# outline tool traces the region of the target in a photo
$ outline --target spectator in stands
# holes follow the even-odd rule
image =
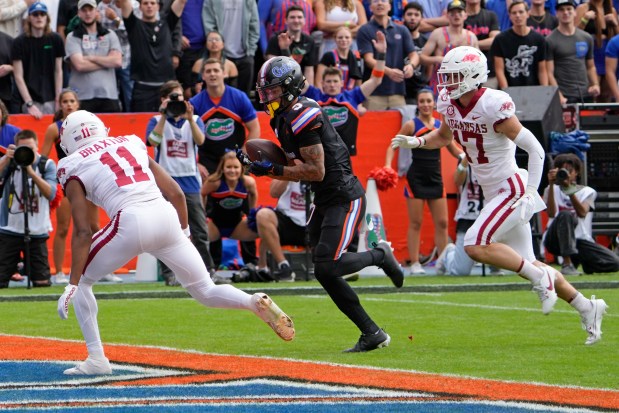
[[[463,156],[457,166],[454,176],[454,180],[458,190],[459,200],[457,209],[454,218],[456,222],[456,244],[448,243],[435,265],[436,275],[442,275],[463,276],[471,274],[475,261],[470,258],[464,249],[464,237],[467,231],[474,223],[483,207],[484,201],[482,190],[466,158]],[[490,275],[504,275],[503,271],[496,267],[490,266]]]
[[[439,148],[430,151],[421,149],[412,149],[412,163],[407,172],[406,178],[408,184],[405,188],[409,221],[407,240],[410,257],[412,263],[409,270],[410,274],[417,275],[425,274],[425,271],[420,263],[419,254],[424,205],[426,201],[434,222],[434,241],[439,255],[443,252],[448,243],[448,212],[441,170],[441,152]],[[441,121],[434,117],[435,101],[431,89],[423,89],[417,94],[418,116],[412,120],[404,123],[398,134],[412,136],[422,136],[440,127]],[[464,156],[462,150],[452,141],[447,147],[448,151],[457,158]],[[395,151],[390,145],[386,153],[385,166],[391,167]]]
[[[30,267],[25,270],[30,276],[34,287],[42,287],[51,286],[48,256],[48,249],[46,243],[51,229],[50,212],[50,200],[54,199],[56,191],[56,165],[52,160],[47,159],[44,168],[40,169],[39,164],[41,157],[38,152],[38,142],[36,134],[30,130],[24,130],[15,135],[15,143],[9,146],[6,155],[0,158],[0,174],[7,174],[8,184],[4,185],[3,191],[0,202],[0,214],[3,218],[0,222],[0,288],[7,288],[10,278],[17,270],[17,266],[21,259],[21,255],[25,250],[24,192],[22,174],[27,173],[28,206],[29,252]],[[27,146],[34,152],[34,161],[26,167],[13,167],[12,162],[14,158],[15,148],[22,145]]]
[[[33,0],[0,0],[0,31],[10,36],[11,38],[15,38],[23,33],[22,24],[22,16],[27,9],[36,1]]]
[[[619,102],[619,88],[618,83],[619,75],[619,67],[618,63],[619,55],[619,34],[610,40],[606,48],[605,57],[606,81],[611,97],[615,102]]]
[[[452,49],[459,46],[468,45],[478,48],[478,40],[474,33],[464,28],[464,24],[466,16],[465,9],[465,3],[461,0],[452,0],[447,7],[448,26],[433,30],[422,50],[421,57],[421,63],[425,65],[434,67],[430,80],[430,84],[434,90],[434,94],[437,95],[436,85],[437,83],[436,71],[440,65],[445,54]]]
[[[529,12],[529,16],[526,24],[538,33],[545,37],[549,35],[558,25],[558,20],[556,16],[546,10],[545,6],[546,0],[531,0],[531,8]]]
[[[8,123],[9,117],[9,112],[5,104],[0,100],[0,146],[6,148],[15,142],[14,137],[21,129],[13,125]],[[0,152],[4,153],[5,149],[0,148]]]
[[[68,28],[71,26],[71,21],[77,16],[78,10],[78,0],[60,0],[58,10],[58,14],[56,32],[62,37],[63,41],[66,40],[66,37],[69,32]]]
[[[410,31],[416,53],[420,55],[423,48],[427,41],[427,37],[421,35],[420,28],[424,20],[423,16],[424,12],[423,6],[419,3],[414,1],[406,4],[403,11],[403,23]],[[419,65],[416,69],[414,75],[406,80],[406,102],[412,104],[416,104],[416,98],[418,91],[428,86],[430,73],[430,68],[424,65]]]
[[[355,156],[357,152],[357,135],[358,123],[360,114],[357,109],[363,101],[373,93],[383,80],[385,63],[384,58],[387,45],[384,33],[378,31],[376,35],[377,40],[373,42],[378,57],[370,78],[361,85],[351,90],[342,91],[343,81],[342,71],[335,67],[328,67],[323,74],[323,91],[311,85],[305,85],[302,92],[305,96],[316,101],[323,108],[323,112],[333,125],[345,144],[351,156]]]
[[[15,39],[12,50],[13,67],[16,86],[23,103],[21,109],[22,113],[28,113],[39,120],[44,114],[54,114],[63,82],[62,61],[64,54],[64,47],[62,38],[57,34],[51,31],[49,17],[47,13],[47,8],[42,2],[38,2],[29,7],[24,33]],[[46,49],[46,54],[40,51]]]
[[[222,34],[226,41],[224,51],[226,58],[232,60],[237,67],[239,73],[238,80],[238,88],[249,95],[254,86],[254,57],[257,49],[260,36],[260,28],[257,4],[255,0],[230,1],[226,0],[206,0],[202,13],[202,19],[206,33],[215,30]]]
[[[546,202],[549,221],[544,240],[544,247],[555,256],[561,256],[563,260],[561,272],[565,275],[579,275],[577,268],[580,263],[586,274],[613,272],[619,271],[619,257],[611,251],[595,242],[592,232],[592,222],[597,194],[593,188],[577,184],[582,170],[582,163],[576,155],[570,153],[557,155],[554,160],[554,168],[548,171],[548,179],[549,185],[544,192],[544,198]]]
[[[589,0],[587,3],[581,4],[576,8],[575,26],[590,34],[594,38],[593,49],[593,54],[595,67],[600,84],[600,95],[595,101],[607,102],[609,98],[609,91],[605,79],[606,72],[605,65],[605,52],[608,41],[618,33],[618,24],[617,13],[613,6],[611,0]]]
[[[490,55],[490,49],[494,39],[500,32],[498,19],[495,13],[482,7],[481,0],[466,0],[465,5],[466,5],[465,12],[467,16],[463,27],[475,34],[478,40],[478,47],[485,55],[488,61],[489,70],[488,79],[485,85],[487,87],[496,88],[497,86],[493,61]]]
[[[407,28],[395,23],[389,16],[391,5],[390,0],[372,0],[371,8],[373,15],[369,21],[359,29],[357,36],[359,51],[365,62],[364,80],[368,80],[378,60],[385,60],[385,68],[384,73],[386,77],[381,84],[367,100],[364,104],[368,110],[383,110],[405,106],[405,79],[412,77],[419,62],[419,57],[415,50],[410,33]],[[381,56],[375,49],[373,42],[378,31],[384,32],[387,42],[386,56]]]
[[[131,56],[131,49],[128,34],[122,18],[122,12],[119,6],[121,0],[103,0],[98,4],[97,8],[101,17],[101,22],[102,26],[109,30],[113,30],[116,34],[120,43],[122,55],[122,64],[120,68],[116,68],[115,72],[120,90],[120,97],[123,111],[128,112],[131,106],[131,97],[133,89],[133,80],[131,80],[131,70],[130,66]]]
[[[172,56],[173,52],[172,34],[183,11],[187,0],[174,0],[170,7],[170,11],[163,16],[163,20],[158,20],[159,4],[156,0],[140,0],[141,20],[134,14],[131,0],[121,0],[121,8],[131,47],[131,75],[134,82],[131,105],[131,112],[157,112],[160,106],[159,89],[165,82],[174,78],[174,69]]]
[[[184,12],[181,16],[182,32],[182,53],[176,73],[179,81],[183,85],[185,98],[188,99],[193,96],[191,89],[194,85],[192,74],[192,69],[195,62],[204,54],[206,39],[206,34],[201,15],[204,4],[207,0],[188,0]]]
[[[294,281],[296,276],[282,250],[282,245],[306,246],[306,224],[307,220],[306,209],[305,184],[300,183],[273,179],[270,184],[270,196],[278,199],[276,209],[260,208],[256,213],[256,226],[261,241],[258,268],[258,272],[270,272],[267,262],[267,250],[271,253],[278,269],[272,276],[278,281]],[[267,279],[270,277],[262,277]]]
[[[285,19],[287,8],[293,5],[297,5],[303,8],[305,19],[305,24],[303,32],[308,35],[313,32],[316,26],[316,17],[312,7],[312,0],[258,0],[259,19],[260,27],[260,48],[265,54],[268,41],[274,33],[280,32],[286,29],[286,24]]]
[[[215,267],[208,248],[208,237],[206,225],[206,213],[200,196],[201,180],[199,174],[197,160],[198,145],[204,143],[204,124],[200,118],[194,114],[194,109],[190,102],[184,100],[183,87],[178,81],[168,81],[162,87],[160,93],[161,99],[160,114],[151,118],[146,129],[146,144],[155,148],[155,160],[179,185],[185,196],[191,240],[202,258],[207,269],[214,273]],[[162,263],[166,269],[162,271],[166,285],[180,285],[176,280],[170,270]]]
[[[269,40],[266,52],[266,59],[277,56],[290,56],[301,66],[304,76],[310,84],[313,84],[315,67],[317,63],[316,59],[315,44],[313,39],[302,31],[305,21],[303,9],[299,6],[294,5],[289,7],[286,12],[286,18],[287,30],[274,34]]]
[[[111,113],[120,111],[119,95],[116,80],[115,69],[122,67],[122,56],[120,43],[115,32],[105,28],[96,20],[97,12],[96,0],[79,0],[78,7],[78,15],[80,19],[80,23],[75,30],[68,34],[65,42],[66,55],[71,65],[71,75],[69,81],[69,86],[78,93],[81,108],[93,112],[106,112]]]
[[[528,19],[528,7],[524,1],[514,1],[509,7],[509,13],[512,23],[512,27],[496,36],[492,45],[492,54],[499,88],[504,89],[510,86],[523,86],[548,85],[548,78],[546,58],[546,42],[544,37],[527,25]]]
[[[258,233],[250,228],[247,217],[251,209],[256,207],[258,194],[255,179],[248,175],[244,175],[243,167],[237,158],[235,151],[228,151],[222,157],[214,173],[209,176],[202,186],[201,195],[207,198],[207,209],[209,209],[208,231],[209,237],[212,241],[219,240],[222,236],[243,241],[252,241],[258,238]]]
[[[60,148],[60,140],[59,131],[66,116],[80,108],[80,102],[76,92],[72,90],[63,90],[59,96],[59,104],[60,108],[54,115],[54,120],[46,129],[44,140],[41,150],[42,155],[49,157],[53,146],[56,151],[57,159],[59,160],[66,157],[66,153]],[[66,246],[66,241],[71,221],[71,207],[67,198],[63,196],[58,206],[55,210],[56,218],[56,224],[53,242],[53,261],[56,273],[53,279],[54,283],[59,284],[67,284],[69,280],[63,271],[63,264],[65,256]],[[91,230],[95,233],[99,230],[99,208],[94,204],[88,201],[88,214],[90,221]],[[122,279],[112,274],[107,274],[103,280],[106,281],[118,282]]]
[[[13,69],[11,57],[11,51],[13,42],[13,38],[4,32],[0,32],[0,102],[3,102],[7,108],[11,107],[13,76]]]
[[[511,27],[511,22],[509,18],[508,7],[512,2],[512,0],[487,0],[485,6],[486,9],[493,12],[497,15],[499,26],[500,31],[505,31]]]
[[[593,39],[589,34],[576,27],[574,23],[575,15],[575,4],[573,0],[557,0],[556,6],[559,25],[546,39],[548,48],[548,59],[547,66],[550,85],[559,86],[561,104],[591,101],[601,93],[593,58]]]
[[[334,49],[336,45],[335,36],[338,29],[343,26],[349,28],[353,37],[352,46],[353,51],[357,49],[356,43],[354,39],[359,28],[367,22],[367,17],[362,4],[359,0],[314,0],[313,7],[316,14],[317,29],[323,32],[322,46],[320,48],[320,55]]]
[[[336,48],[332,50],[327,50],[322,56],[316,70],[316,74],[313,84],[319,89],[324,91],[322,85],[325,69],[329,67],[335,67],[340,70],[342,77],[342,91],[351,90],[355,87],[361,85],[362,73],[362,63],[359,52],[351,50],[352,39],[352,35],[349,28],[342,26],[335,33]]]
[[[423,16],[423,24],[421,28],[421,32],[429,32],[438,27],[446,25],[447,21],[444,15],[446,11],[447,6],[450,1],[448,0],[418,0],[418,2],[422,7],[424,11]]]
[[[202,75],[206,88],[190,100],[196,114],[200,116],[205,125],[205,142],[199,146],[198,153],[199,168],[203,181],[207,179],[209,174],[214,173],[221,158],[227,151],[242,147],[245,143],[246,138],[260,138],[260,127],[255,110],[246,94],[235,88],[224,84],[224,76],[223,65],[219,59],[206,59],[203,68]],[[243,259],[247,263],[257,262],[255,242],[241,242]],[[211,254],[217,263],[221,248],[211,240]]]
[[[203,54],[194,64],[192,71],[192,76],[194,84],[194,95],[202,91],[203,85],[203,80],[201,74],[203,70],[204,62],[209,59],[214,59],[222,62],[224,69],[224,81],[226,85],[236,87],[238,79],[238,71],[235,64],[230,60],[225,58],[224,50],[225,42],[222,35],[216,31],[211,31],[206,36],[206,47]]]

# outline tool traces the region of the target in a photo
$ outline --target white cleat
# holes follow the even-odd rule
[[[123,281],[122,278],[121,278],[117,276],[112,273],[108,273],[110,274],[107,274],[100,279],[100,281],[107,282],[119,283]]]
[[[582,328],[589,333],[584,345],[591,345],[601,340],[602,331],[601,330],[602,319],[608,306],[603,299],[595,299],[595,295],[591,295],[591,300],[592,306],[590,310],[581,315]]]
[[[533,291],[537,293],[542,304],[542,310],[543,314],[549,314],[552,310],[558,298],[555,287],[555,271],[553,268],[546,266],[542,266],[541,268],[544,272],[544,274],[538,282],[533,284]]]
[[[292,341],[295,335],[295,331],[293,322],[272,300],[269,296],[263,293],[257,293],[252,296],[252,302],[254,306],[254,311],[262,320],[268,324],[279,337],[286,341]]]
[[[66,370],[64,372],[65,375],[108,375],[112,374],[112,369],[108,359],[104,358],[101,360],[88,357],[84,362],[80,363],[74,367]]]

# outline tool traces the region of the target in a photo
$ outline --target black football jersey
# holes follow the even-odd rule
[[[271,120],[271,125],[289,159],[299,159],[304,162],[300,152],[300,148],[318,144],[322,144],[324,153],[325,171],[324,179],[319,182],[311,182],[311,187],[315,194],[314,203],[318,205],[325,205],[350,201],[358,198],[364,194],[364,189],[352,170],[352,165],[347,147],[330,122],[326,121],[320,106],[313,100],[301,96],[297,102],[288,109]]]

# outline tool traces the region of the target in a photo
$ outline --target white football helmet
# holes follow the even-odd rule
[[[60,146],[68,156],[73,153],[78,149],[98,139],[106,138],[108,135],[108,130],[100,119],[93,113],[83,110],[78,110],[68,115],[64,121],[59,131],[60,141]]]
[[[479,49],[469,46],[459,46],[449,51],[444,57],[437,73],[438,79],[438,86],[445,89],[451,99],[456,99],[468,92],[476,89],[488,79],[488,73],[487,60],[485,56]]]

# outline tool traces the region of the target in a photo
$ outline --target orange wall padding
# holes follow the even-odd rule
[[[360,120],[357,143],[358,155],[352,159],[354,171],[365,187],[369,171],[373,168],[384,164],[385,152],[391,139],[400,128],[401,116],[398,111],[387,111],[383,112],[367,112]],[[403,196],[404,179],[401,179],[395,189],[379,193],[380,202],[388,239],[395,249],[396,256],[401,260],[408,258],[406,243],[406,234],[408,222],[405,200]],[[138,113],[134,114],[100,114],[101,118],[110,129],[110,136],[135,134],[141,137],[145,135],[146,125],[153,114]],[[29,115],[11,115],[9,122],[23,129],[32,129],[38,134],[40,146],[42,145],[46,128],[53,121],[50,114],[38,121]],[[456,189],[452,179],[456,161],[444,148],[441,157],[446,194],[456,194]],[[428,254],[434,247],[434,229],[430,213],[426,206],[422,228],[421,253]],[[274,205],[276,201],[268,195],[269,177],[257,178],[259,191],[259,204]],[[258,113],[262,133],[262,137],[275,140],[274,134],[270,128],[267,114]],[[450,223],[450,236],[455,240],[455,225],[453,221],[456,205],[454,198],[448,200]],[[68,242],[65,263],[65,272],[68,272],[70,263],[70,243]],[[135,259],[117,272],[125,272],[135,268]],[[101,226],[109,220],[103,211],[101,214]],[[50,261],[52,256],[51,233],[48,245],[50,249]],[[53,150],[49,157],[56,159],[55,151]],[[52,221],[55,226],[55,218],[52,213]],[[151,155],[153,150],[149,148]]]

